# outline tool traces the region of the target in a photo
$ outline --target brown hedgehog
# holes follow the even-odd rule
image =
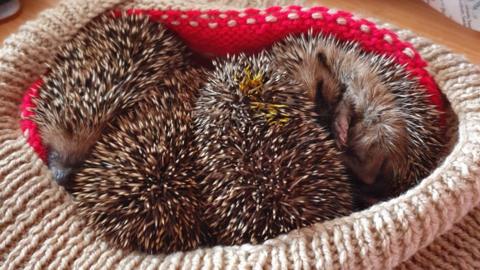
[[[306,95],[302,95],[300,86],[290,80],[285,74],[276,72],[267,53],[263,53],[256,57],[249,57],[242,55],[213,63],[216,69],[207,84],[201,91],[194,110],[195,138],[199,154],[198,164],[202,169],[202,184],[206,207],[204,217],[207,225],[219,244],[230,245],[246,243],[258,243],[289,231],[351,213],[352,209],[352,190],[338,152],[325,130],[315,123],[313,105]]]
[[[79,206],[80,212],[97,231],[107,239],[120,247],[149,253],[182,251],[196,248],[206,240],[206,230],[203,226],[200,217],[202,206],[197,168],[194,166],[197,155],[192,143],[192,121],[191,112],[196,92],[187,89],[195,89],[199,84],[195,81],[189,84],[173,76],[157,90],[152,90],[148,97],[137,103],[135,110],[130,110],[108,126],[105,132],[94,146],[90,155],[74,175],[71,187],[72,194]]]
[[[55,179],[61,183],[65,182],[71,169],[83,161],[92,146],[97,140],[103,129],[111,120],[114,115],[133,106],[142,97],[175,69],[182,70],[188,63],[187,59],[190,54],[180,40],[167,31],[158,23],[149,20],[148,16],[138,15],[121,15],[117,17],[106,13],[88,24],[71,40],[59,49],[40,90],[40,95],[36,100],[35,121],[38,125],[43,142],[49,153],[48,160]]]
[[[399,195],[425,177],[436,167],[443,150],[442,134],[439,122],[439,112],[430,102],[427,94],[416,81],[410,79],[404,69],[385,56],[363,53],[354,43],[342,43],[333,38],[309,33],[298,37],[291,36],[273,46],[274,64],[300,82],[306,89],[311,99],[315,101],[320,116],[319,121],[331,127],[337,143],[346,154],[344,158],[347,165],[364,184],[365,191],[369,191],[382,198]]]

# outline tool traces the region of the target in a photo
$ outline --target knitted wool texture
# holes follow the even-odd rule
[[[428,69],[438,85],[449,101],[458,119],[458,136],[453,149],[446,161],[419,185],[400,197],[346,217],[292,232],[268,241],[261,245],[248,245],[199,249],[191,252],[152,256],[120,250],[97,238],[75,213],[75,208],[68,194],[54,183],[46,166],[28,143],[19,126],[20,118],[19,105],[27,87],[46,70],[46,64],[53,60],[52,52],[95,16],[113,7],[148,9],[171,6],[187,8],[234,8],[272,3],[199,1],[188,3],[180,1],[143,0],[125,3],[120,0],[98,1],[70,0],[42,14],[37,20],[26,24],[6,41],[0,52],[0,214],[0,269],[33,268],[37,269],[104,268],[140,269],[147,268],[210,269],[216,268],[295,269],[305,268],[348,269],[389,269],[397,266],[401,269],[480,269],[480,255],[480,184],[477,180],[480,161],[480,95],[480,70],[463,58],[410,32],[379,23],[379,28],[389,27],[395,31],[400,39],[410,42],[428,64]]]

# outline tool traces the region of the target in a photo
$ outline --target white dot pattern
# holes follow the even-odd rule
[[[370,27],[364,24],[363,23],[360,27],[360,29],[362,32],[369,33],[370,31]]]
[[[265,21],[268,22],[276,22],[277,20],[278,19],[274,16],[271,15],[267,16],[266,15]]]
[[[347,20],[346,19],[342,17],[338,17],[336,21],[337,23],[337,24],[341,25],[345,25],[347,24]]]
[[[387,43],[391,44],[393,43],[393,39],[391,35],[387,34],[384,35],[384,39]]]
[[[289,12],[286,17],[290,20],[296,20],[300,18],[299,12],[290,12],[294,10],[292,10],[287,7],[285,7],[280,10],[282,12]],[[266,15],[264,18],[265,22],[270,23],[276,22],[278,20],[276,16],[270,15],[265,11],[261,10],[258,14],[262,15]],[[321,12],[314,12],[310,15],[312,19],[317,20],[324,19],[324,14]],[[386,34],[382,37],[388,44],[393,44],[393,38],[390,34]],[[338,17],[335,22],[339,25],[346,25],[348,21],[343,17]],[[360,26],[360,30],[365,33],[369,33],[372,31],[368,25],[362,24]],[[230,27],[235,27],[239,23],[234,19],[230,19],[226,24]],[[202,13],[198,15],[198,18],[205,20],[211,19],[208,13]],[[258,22],[255,18],[248,18],[244,21],[249,25],[252,25]],[[207,24],[210,29],[215,29],[220,25],[216,22],[208,22]],[[403,52],[410,57],[414,57],[414,53],[410,48],[406,48]],[[192,20],[187,23],[192,27],[198,27],[200,22]],[[239,12],[236,16],[240,18],[248,17],[245,12]],[[225,19],[229,17],[226,13],[221,13],[217,16],[220,18]],[[173,20],[170,24],[177,26],[183,22],[177,20]],[[164,21],[169,18],[169,14],[164,14],[160,16]],[[185,19],[189,17],[186,13],[180,15],[180,19]],[[300,11],[305,12],[310,11],[310,8],[305,7],[300,9]],[[329,14],[334,14],[338,11],[331,9],[326,12]],[[360,18],[353,16],[350,18],[353,20],[357,20]]]
[[[313,19],[323,19],[323,14],[319,12],[314,12],[316,13],[312,13],[312,15],[311,15]]]
[[[299,17],[298,13],[289,13],[287,16],[289,19],[294,20],[298,19]]]
[[[413,58],[415,54],[413,50],[410,48],[408,47],[404,49],[403,52],[404,54],[411,58]]]

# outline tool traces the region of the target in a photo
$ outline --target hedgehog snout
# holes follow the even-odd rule
[[[64,186],[69,182],[70,177],[72,170],[72,168],[69,168],[61,167],[54,166],[50,168],[54,179],[59,185]]]
[[[52,173],[54,179],[59,185],[64,186],[69,182],[71,174],[73,170],[76,165],[70,162],[66,161],[66,159],[62,157],[63,156],[59,153],[51,150],[48,155],[48,165]]]

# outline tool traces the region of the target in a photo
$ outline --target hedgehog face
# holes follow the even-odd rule
[[[427,175],[435,165],[442,145],[438,128],[438,111],[431,106],[425,93],[415,81],[411,79],[403,67],[394,63],[393,59],[383,55],[375,55],[361,49],[359,44],[341,41],[332,36],[311,33],[297,37],[291,36],[273,46],[274,60],[279,69],[286,70],[293,80],[297,80],[310,90],[310,97],[314,100],[319,111],[327,112],[330,116],[326,121],[326,126],[330,127],[339,148],[346,152],[343,159],[356,177],[372,189],[378,184],[380,190],[384,190],[383,197],[397,195]]]
[[[45,128],[41,129],[42,140],[48,151],[48,165],[52,172],[55,181],[63,186],[68,182],[70,174],[74,168],[78,167],[81,164],[88,154],[92,146],[96,141],[99,136],[99,131],[93,131],[87,132],[87,130],[82,130],[83,132],[74,134],[60,130],[54,130]]]

